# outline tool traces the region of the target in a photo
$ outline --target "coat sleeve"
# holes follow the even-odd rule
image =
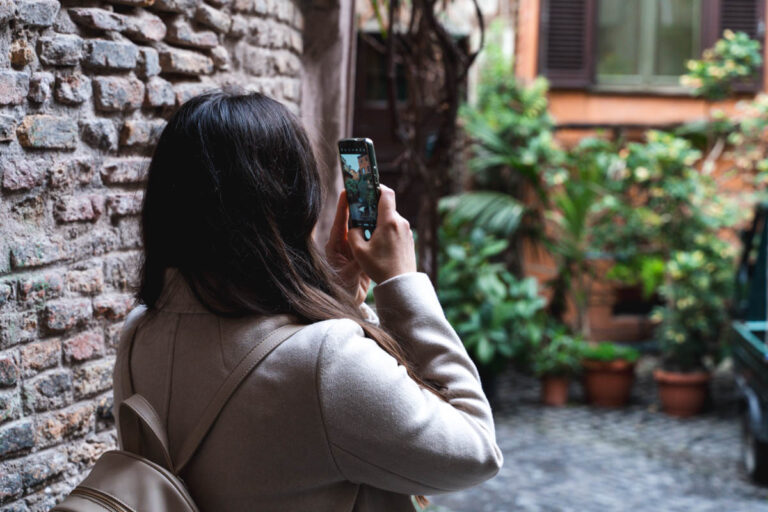
[[[421,387],[409,377],[404,367],[363,333],[362,328],[351,320],[332,320],[319,352],[317,372],[319,401],[331,453],[342,476],[348,480],[404,494],[434,494],[453,491],[481,483],[495,475],[502,466],[503,456],[496,442],[491,409],[480,385],[477,371],[456,333],[446,319],[427,274],[413,272],[397,276],[378,285],[374,290],[377,311],[381,324],[409,349],[423,376],[444,385],[450,394],[448,402]]]

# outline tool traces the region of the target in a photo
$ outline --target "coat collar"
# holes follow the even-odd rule
[[[163,289],[156,303],[157,308],[168,312],[183,313],[210,313],[197,298],[186,280],[177,268],[166,268],[164,275],[164,284]]]

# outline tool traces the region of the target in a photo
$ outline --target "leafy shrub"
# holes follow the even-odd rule
[[[533,278],[519,279],[506,270],[504,263],[492,261],[507,248],[508,242],[497,238],[478,227],[471,228],[445,222],[440,231],[441,248],[438,278],[438,295],[448,320],[456,330],[470,354],[477,363],[494,371],[500,371],[513,358],[521,356],[526,349],[542,337],[544,319],[542,312],[546,301],[540,296],[537,281]]]
[[[532,371],[537,377],[552,376],[569,376],[578,372],[581,366],[581,356],[584,344],[581,338],[571,335],[565,326],[552,324],[545,329],[545,336],[534,342],[531,348],[530,358]]]
[[[759,42],[751,39],[746,33],[725,30],[722,39],[718,40],[714,47],[704,51],[702,59],[698,60],[688,60],[687,65],[689,72],[681,77],[681,84],[693,88],[695,94],[711,100],[718,100],[725,99],[732,91],[732,85],[737,81],[754,76],[762,63],[761,46]]]
[[[586,344],[583,348],[581,355],[583,359],[606,362],[622,360],[632,363],[638,361],[640,354],[636,348],[616,344],[609,342],[601,342],[596,344]]]

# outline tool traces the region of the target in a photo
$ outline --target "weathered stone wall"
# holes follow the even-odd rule
[[[122,320],[134,302],[131,293],[140,254],[138,216],[148,157],[169,112],[186,99],[208,88],[233,82],[272,95],[299,112],[303,16],[291,0],[119,0],[108,3],[96,0],[0,0],[0,335],[0,511],[47,510],[70,488],[101,453],[115,445],[110,387],[116,340]]]

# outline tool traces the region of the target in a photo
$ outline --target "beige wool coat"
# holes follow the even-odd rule
[[[496,443],[491,409],[479,383],[477,370],[443,312],[427,274],[413,272],[396,276],[374,287],[378,321],[411,351],[424,376],[445,385],[453,396],[448,403],[418,386],[398,363],[349,319],[334,319],[313,323],[294,334],[268,355],[240,386],[181,475],[202,512],[275,511],[339,512],[344,511],[413,511],[410,494],[442,494],[475,485],[496,475],[503,463],[502,453]],[[145,396],[166,424],[172,458],[177,456],[182,443],[215,391],[254,343],[279,326],[294,320],[286,315],[232,319],[218,317],[205,310],[177,270],[169,269],[166,274],[166,285],[153,315],[143,305],[132,310],[121,332],[116,369],[126,360],[128,342],[133,339],[130,361],[134,391]],[[126,386],[117,370],[114,377],[115,410],[126,397]]]

